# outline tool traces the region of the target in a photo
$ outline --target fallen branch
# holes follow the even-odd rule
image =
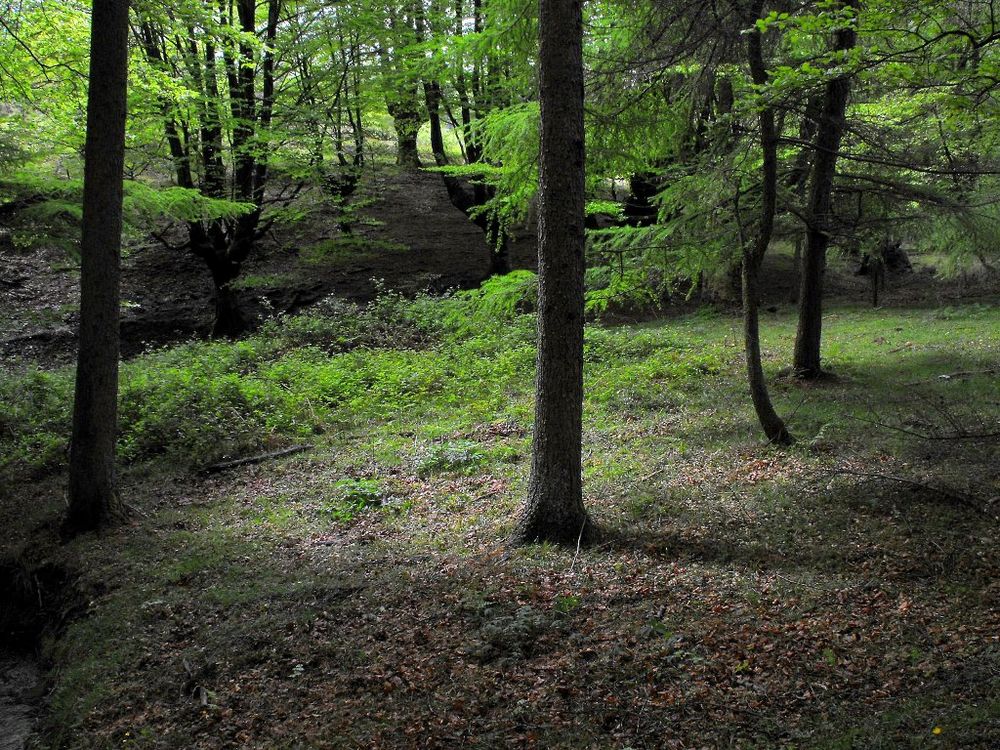
[[[262,463],[262,462],[312,449],[315,446],[311,444],[303,444],[275,451],[218,463],[207,466],[200,470],[200,474],[209,474],[216,473],[241,466]]]
[[[946,380],[969,377],[982,374],[996,374],[998,371],[992,368],[978,371],[961,371],[948,374],[944,374],[937,376],[937,379]]]
[[[936,434],[930,434],[878,421],[852,416],[853,420],[921,439],[931,441],[935,440],[946,441],[979,440],[988,440],[1000,438],[1000,432],[975,433],[963,431],[954,433]]]
[[[847,469],[839,468],[826,470],[827,474],[835,475],[850,476],[864,479],[888,481],[926,490],[954,503],[967,508],[985,517],[991,516],[971,498],[953,491],[908,478],[874,472],[864,472],[854,471]]]

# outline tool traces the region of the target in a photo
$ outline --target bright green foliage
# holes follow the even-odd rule
[[[380,506],[385,498],[385,490],[380,482],[376,479],[347,478],[336,481],[331,489],[333,497],[322,510],[332,519],[342,523],[351,521],[357,515],[366,510]]]
[[[757,27],[763,32],[770,82],[760,90],[749,84],[744,52],[745,32],[753,21],[736,13],[714,15],[699,4],[601,1],[586,7],[588,190],[603,214],[618,214],[630,180],[640,176],[656,192],[650,223],[595,234],[590,262],[618,271],[617,287],[674,279],[689,283],[734,263],[743,237],[753,232],[760,159],[756,142],[756,110],[766,101],[780,112],[781,189],[777,240],[801,234],[805,175],[811,160],[807,123],[811,101],[829,77],[843,72],[855,78],[834,209],[842,230],[834,242],[844,250],[868,250],[889,234],[912,244],[950,253],[956,268],[975,258],[992,264],[999,237],[993,173],[1000,140],[992,81],[999,69],[994,19],[976,3],[963,13],[941,0],[865,3],[859,16],[829,0],[765,8]],[[207,173],[203,146],[217,124],[227,166],[239,156],[267,156],[269,172],[289,185],[356,168],[368,158],[388,159],[395,146],[393,127],[423,127],[435,112],[448,136],[447,174],[487,185],[486,200],[471,211],[508,227],[529,217],[537,182],[536,7],[522,0],[387,5],[358,0],[332,6],[312,0],[285,0],[273,43],[276,91],[271,122],[257,120],[249,135],[225,81],[226,55],[262,65],[267,52],[260,15],[254,35],[241,31],[200,0],[183,0],[167,10],[157,3],[137,2],[129,124],[129,174],[154,191],[177,166],[163,129],[168,118],[180,129],[196,188],[205,199],[169,192],[142,200],[169,221],[231,221],[238,209],[214,201],[249,201],[230,186],[221,191]],[[0,124],[0,179],[20,196],[57,176],[69,185],[26,211],[18,241],[68,240],[75,208],[66,196],[80,176],[81,118],[85,88],[87,4],[34,0],[1,31]],[[860,43],[848,56],[831,51],[830,34],[849,23],[858,24]],[[301,222],[308,213],[281,202],[267,209],[263,221]],[[160,44],[158,58],[143,41],[146,28]],[[213,50],[218,92],[209,84],[209,55]],[[612,304],[599,295],[593,302],[595,312]]]
[[[22,202],[26,205],[14,217],[12,224],[15,245],[26,246],[42,243],[57,245],[76,257],[81,222],[83,179],[62,179],[42,175],[25,169],[0,180],[0,201]],[[193,189],[177,187],[156,188],[136,180],[126,180],[123,210],[127,234],[140,237],[151,222],[165,219],[180,222],[235,218],[252,210],[252,204],[209,197]]]
[[[538,288],[537,275],[532,271],[519,270],[500,276],[494,276],[484,282],[478,289],[461,292],[457,295],[468,302],[471,313],[470,321],[480,325],[496,321],[508,321],[514,319],[517,315],[535,310],[537,306]]]
[[[504,419],[527,420],[535,360],[533,315],[516,315],[501,325],[471,324],[474,302],[460,297],[408,301],[389,295],[366,308],[332,307],[328,314],[281,319],[257,335],[236,343],[198,343],[151,353],[125,363],[122,374],[120,454],[127,463],[157,459],[194,467],[295,442],[319,442],[325,433],[365,432],[377,425],[428,423],[423,433],[434,438],[422,445],[403,443],[399,448],[419,473],[462,472],[486,462],[507,462],[513,456],[469,438],[451,436],[456,427]],[[674,322],[622,328],[587,327],[585,346],[588,420],[620,422],[622,415],[667,416],[681,409],[696,421],[684,439],[708,440],[719,428],[750,434],[748,411],[720,405],[740,402],[739,353],[734,347],[735,322],[708,313]],[[825,355],[845,377],[878,386],[885,348],[906,347],[908,380],[926,379],[956,369],[941,336],[956,336],[968,350],[961,367],[975,372],[989,367],[996,353],[996,313],[985,306],[930,312],[920,311],[870,317],[848,310],[837,313]],[[69,371],[6,372],[0,380],[0,398],[6,407],[0,417],[0,475],[10,478],[55,469],[64,462],[72,379]],[[850,428],[833,393],[795,418],[798,432],[840,440]],[[764,329],[766,350],[775,350],[790,333],[787,319]],[[988,387],[985,374],[968,388]],[[383,348],[389,341],[406,348]],[[873,350],[872,339],[886,342]]]

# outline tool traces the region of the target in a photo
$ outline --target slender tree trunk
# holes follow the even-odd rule
[[[777,198],[777,174],[778,170],[777,147],[778,137],[773,106],[763,106],[759,114],[760,138],[763,158],[762,201],[757,235],[753,244],[743,243],[742,282],[745,352],[749,390],[758,419],[770,442],[784,445],[792,444],[793,440],[784,423],[773,408],[762,367],[759,330],[760,269],[772,237]],[[769,81],[763,58],[761,32],[754,26],[747,39],[747,53],[753,81],[760,87]],[[755,19],[761,15],[764,2],[757,2],[755,8]]]
[[[838,75],[826,84],[823,105],[817,129],[806,220],[807,224],[806,239],[800,275],[799,316],[794,351],[793,369],[797,378],[812,379],[822,376],[821,357],[823,279],[825,271],[827,250],[830,240],[832,195],[839,151],[845,127],[845,115],[851,84],[849,75]],[[835,50],[848,51],[856,45],[856,24],[836,32]],[[841,6],[852,8],[856,15],[861,0],[845,0]]]
[[[120,270],[129,17],[127,0],[94,0],[92,14],[90,80],[88,98],[81,256],[81,300],[79,346],[70,453],[67,530],[73,532],[93,529],[112,521],[120,512],[115,473],[119,352]]]
[[[440,84],[435,81],[423,81],[426,106],[428,113],[430,125],[430,141],[435,163],[439,166],[447,166],[448,160],[445,151],[440,112],[440,107],[442,96]]]
[[[437,166],[446,166],[448,162],[445,153],[440,111],[442,99],[442,90],[438,80],[425,77],[422,81],[425,106],[429,120],[430,142],[433,157]],[[423,5],[423,0],[415,0],[415,30],[417,43],[423,45],[429,35],[433,40],[434,32],[433,24],[429,22]],[[438,17],[439,9],[433,2],[431,6],[432,19]]]
[[[571,544],[594,533],[582,500],[582,431],[584,299],[584,155],[582,33],[582,0],[540,0],[539,86],[541,117],[541,138],[539,196],[539,298],[536,400],[531,473],[527,501],[513,538],[519,544],[544,540]]]

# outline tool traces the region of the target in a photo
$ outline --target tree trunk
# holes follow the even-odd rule
[[[435,162],[439,166],[448,166],[448,161],[445,151],[440,113],[440,107],[442,96],[440,84],[435,81],[424,81],[423,85],[430,126],[430,143]]]
[[[79,344],[71,444],[66,530],[72,533],[93,529],[114,520],[120,512],[115,473],[119,352],[120,270],[129,18],[127,0],[93,0],[89,83],[81,251],[81,299]]]
[[[211,334],[213,338],[227,338],[234,339],[246,332],[249,326],[248,322],[241,309],[238,295],[232,284],[238,276],[240,271],[240,266],[229,262],[225,259],[221,259],[216,263],[210,264],[210,268],[215,292],[215,317]]]
[[[582,501],[582,429],[584,301],[584,148],[582,42],[582,0],[540,0],[539,92],[541,116],[541,137],[539,190],[539,297],[536,399],[531,472],[527,500],[513,539],[520,544],[544,540],[571,544],[592,535],[593,529]]]
[[[442,98],[442,90],[439,81],[423,78],[422,83],[425,106],[429,121],[430,131],[430,143],[433,157],[437,166],[446,166],[448,162],[445,153],[440,113]],[[428,22],[425,9],[422,0],[418,0],[414,5],[414,26],[417,44],[423,45],[426,41],[429,33],[433,40],[434,33],[433,25]],[[432,3],[430,9],[433,18],[440,17],[440,10],[437,3]]]
[[[406,111],[408,112],[393,115],[395,128],[397,135],[397,165],[407,168],[419,169],[421,165],[418,153],[417,139],[421,121],[418,113]]]
[[[749,389],[757,418],[769,441],[779,445],[789,445],[794,442],[783,421],[777,414],[772,405],[762,367],[759,332],[759,266],[755,264],[751,258],[745,255],[743,264],[742,281],[745,353]]]
[[[250,36],[257,35],[257,3],[252,0],[236,0],[219,4],[217,18],[221,32],[213,39],[212,32],[203,31],[200,53],[194,25],[189,27],[185,63],[202,99],[199,124],[192,123],[165,97],[162,102],[165,132],[179,187],[196,188],[214,198],[234,198],[256,205],[254,211],[234,219],[217,219],[188,222],[188,248],[206,263],[214,283],[216,316],[212,336],[236,337],[249,328],[230,282],[235,280],[261,234],[261,216],[269,174],[269,138],[275,100],[275,41],[281,16],[282,0],[266,0],[267,18],[259,60]],[[163,32],[148,19],[140,24],[142,45],[148,59],[169,75],[168,54]],[[224,159],[224,143],[220,113],[220,74],[228,91],[229,111],[234,123],[228,141],[230,156]],[[217,72],[216,49],[222,49],[223,69]],[[227,162],[233,165],[231,185],[227,185]],[[200,164],[200,184],[195,184],[196,169],[191,166]],[[255,80],[259,74],[261,86],[259,92]],[[241,38],[226,31],[242,32]],[[197,128],[198,138],[188,135]]]
[[[850,91],[850,76],[840,74],[826,84],[823,105],[817,129],[808,205],[806,215],[806,241],[800,274],[799,317],[794,350],[793,370],[797,378],[812,379],[822,376],[821,355],[823,278],[826,264],[826,255],[832,228],[831,213],[832,195],[839,151],[845,127],[845,114]],[[836,32],[835,50],[848,51],[856,45],[856,23]],[[852,8],[857,14],[860,0],[846,0],[841,6]]]
[[[760,269],[772,237],[777,199],[777,174],[778,170],[777,147],[778,139],[773,106],[763,106],[759,114],[760,137],[763,161],[761,212],[756,237],[753,244],[744,243],[741,275],[744,327],[745,354],[749,389],[757,417],[768,439],[775,444],[790,445],[793,441],[784,423],[773,408],[762,367],[759,331],[759,301],[760,297],[759,278]],[[756,85],[763,86],[769,81],[763,59],[762,33],[753,25],[747,40],[747,49],[752,78]],[[763,2],[757,2],[754,21],[763,11]]]

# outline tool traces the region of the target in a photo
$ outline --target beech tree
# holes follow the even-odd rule
[[[582,418],[583,396],[585,149],[584,144],[584,94],[582,52],[582,0],[540,0],[539,88],[541,143],[539,171],[539,262],[538,341],[535,418],[532,449],[532,462],[527,501],[515,533],[517,543],[541,541],[572,543],[593,531],[582,498]]]
[[[81,296],[79,346],[70,452],[68,529],[75,532],[93,529],[114,519],[120,510],[115,474],[119,348],[120,271],[128,52],[128,0],[94,0],[92,8],[91,50],[87,116],[81,250]]]
[[[178,187],[196,189],[212,199],[230,199],[243,207],[236,215],[188,221],[186,247],[206,264],[214,283],[216,308],[213,336],[236,336],[248,327],[232,285],[256,244],[270,226],[262,220],[270,172],[270,140],[276,94],[275,47],[282,5],[280,0],[267,0],[264,29],[258,33],[258,9],[255,0],[230,0],[217,6],[193,7],[182,18],[145,13],[137,33],[146,58],[154,70],[186,83],[188,90],[179,103],[162,94],[161,106],[164,132]],[[198,106],[191,107],[187,103],[192,94]]]

